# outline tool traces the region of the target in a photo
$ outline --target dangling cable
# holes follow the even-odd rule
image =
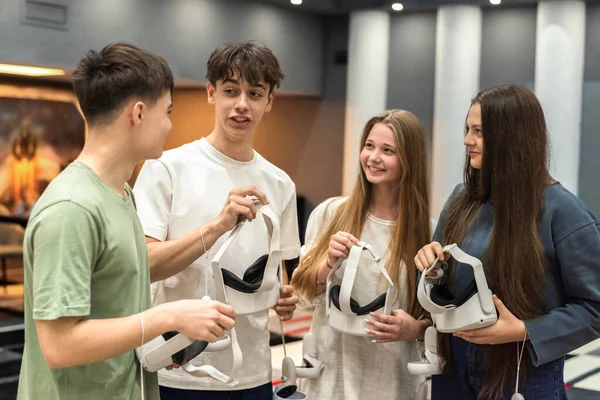
[[[284,354],[284,358],[287,358],[287,353],[286,349],[285,336],[284,332],[283,323],[280,318],[280,320],[279,321],[281,333],[282,339],[282,343]]]
[[[207,250],[203,236],[203,226],[202,225],[201,230],[201,239],[204,251],[205,259],[206,259],[205,272],[205,297],[208,297],[208,278],[210,270],[210,264],[208,261],[208,253],[210,249]]]
[[[519,394],[518,392],[520,373],[520,366],[524,352],[525,344],[527,336],[527,331],[525,331],[525,335],[524,336],[522,345],[520,349],[519,348],[519,344],[518,342],[516,343],[517,347],[517,374],[516,378],[515,395]]]

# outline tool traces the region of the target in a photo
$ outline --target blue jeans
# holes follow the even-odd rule
[[[470,343],[457,337],[451,337],[451,354],[453,362],[453,368],[450,374],[437,375],[432,377],[432,400],[477,400],[478,394],[482,388],[485,370],[481,368],[493,368],[493,366],[483,366],[482,353],[482,346]],[[526,364],[526,374],[525,379],[520,381],[519,390],[525,400],[567,400],[563,377],[564,357],[537,367],[534,367],[528,354],[524,354],[522,361],[522,365]],[[514,393],[515,385],[514,380],[506,386],[503,399],[509,400]]]
[[[234,391],[209,391],[187,390],[171,388],[160,386],[160,399],[163,400],[225,400],[272,400],[273,392],[272,383],[268,383],[257,387],[249,389]]]

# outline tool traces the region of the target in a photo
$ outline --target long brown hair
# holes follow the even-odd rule
[[[483,161],[481,170],[471,168],[467,153],[464,171],[464,186],[445,209],[444,243],[460,243],[467,233],[484,203],[489,202],[493,205],[494,223],[490,245],[483,255],[483,261],[486,266],[486,276],[496,294],[516,317],[522,320],[532,319],[543,313],[544,289],[546,258],[539,234],[539,221],[543,208],[543,192],[553,181],[548,171],[548,136],[543,110],[538,100],[530,90],[520,85],[504,85],[481,91],[471,102],[481,106],[483,141]],[[485,365],[494,365],[486,375],[480,398],[499,398],[508,382],[516,377],[516,356],[513,343],[503,345],[485,346],[483,352]],[[440,343],[441,355],[449,362],[448,337]]]
[[[416,298],[416,268],[412,259],[419,249],[430,241],[431,233],[428,205],[427,145],[425,132],[417,117],[408,111],[400,110],[390,110],[370,119],[363,130],[360,145],[362,150],[373,127],[379,123],[387,125],[393,131],[402,173],[397,188],[397,198],[398,212],[388,248],[386,268],[395,284],[399,283],[401,268],[405,269],[408,282],[405,298],[406,311],[416,318],[423,316],[423,310]],[[315,244],[302,259],[300,264],[292,279],[292,284],[302,297],[311,300],[314,296],[319,264],[326,259],[330,237],[338,231],[344,231],[360,238],[372,197],[372,184],[368,181],[360,165],[356,183],[350,195],[337,209],[330,223],[317,235]]]

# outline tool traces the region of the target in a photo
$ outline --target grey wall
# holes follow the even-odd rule
[[[148,49],[166,58],[177,77],[203,80],[205,73],[205,65],[210,53],[218,44],[259,39],[272,49],[278,58],[287,77],[282,88],[282,92],[310,95],[321,95],[323,76],[323,27],[322,18],[296,10],[288,10],[266,4],[259,4],[238,0],[69,0],[69,30],[57,30],[21,24],[21,0],[3,0],[0,4],[0,61],[42,64],[53,64],[72,68],[90,48],[98,49],[110,42],[127,41]]]
[[[580,197],[596,215],[600,217],[600,93],[600,3],[592,4],[588,3],[587,7],[585,64],[582,111],[582,128],[580,166],[579,193]]]
[[[481,89],[509,83],[521,84],[533,89],[535,77],[536,22],[536,9],[535,5],[530,7],[508,8],[488,8],[483,10],[482,17],[482,39],[480,85]]]
[[[400,15],[394,15],[391,20],[389,70],[387,108],[390,109],[394,108],[403,109],[413,112],[420,120],[429,136],[431,136],[433,121],[435,58],[436,12],[431,12]]]
[[[298,188],[310,188],[310,190],[298,190],[298,194],[307,196],[314,206],[330,197],[340,196],[342,188],[342,177],[345,111],[347,65],[333,63],[336,51],[346,51],[348,44],[348,37],[349,21],[346,16],[339,17],[327,17],[325,21],[324,48],[324,78],[323,82],[324,92],[322,100],[315,111],[312,127],[307,133],[306,142],[294,179]],[[328,184],[321,184],[322,180]]]

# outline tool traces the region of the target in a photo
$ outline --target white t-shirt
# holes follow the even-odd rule
[[[330,327],[326,314],[325,293],[321,293],[309,303],[313,310],[311,330],[317,341],[317,358],[325,363],[323,373],[318,379],[302,379],[300,386],[310,399],[337,399],[341,400],[358,399],[394,400],[401,399],[422,400],[426,398],[427,387],[424,383],[424,376],[410,375],[406,367],[409,361],[420,361],[423,353],[422,343],[410,342],[372,343],[370,337],[361,337],[342,333]],[[363,252],[355,280],[352,296],[360,305],[367,304],[387,290],[387,282],[370,254]],[[360,240],[370,243],[378,255],[387,260],[387,251],[391,233],[394,226],[393,222],[382,220],[369,214],[364,225]],[[310,215],[306,232],[306,243],[303,249],[303,253],[315,245],[315,240],[320,230],[329,224],[337,208],[347,198],[339,198],[321,203]],[[401,296],[393,305],[393,309],[405,308],[405,300],[403,296],[408,283],[405,274],[401,274],[398,290]],[[333,284],[340,284],[345,270],[344,264],[336,273],[333,279]]]
[[[236,161],[219,152],[203,138],[164,153],[160,160],[146,161],[138,177],[134,188],[139,216],[146,235],[162,241],[176,239],[211,221],[221,212],[230,191],[235,187],[253,185],[265,193],[272,209],[280,218],[282,260],[288,260],[299,256],[299,240],[296,204],[295,185],[287,174],[255,152],[253,160],[246,162]],[[267,326],[268,311],[247,315],[238,315],[236,319],[236,330],[243,357],[243,364],[236,378],[240,383],[232,389],[238,390],[256,387],[271,381],[271,358]],[[214,284],[210,262],[228,234],[223,234],[208,252],[208,257],[202,256],[180,273],[152,285],[153,305],[184,299],[201,299],[206,293],[205,286],[208,282],[208,295],[215,299]],[[246,224],[221,260],[221,265],[241,277],[248,266],[269,251],[269,236],[264,220],[260,217]],[[167,387],[198,390],[232,390],[230,386],[209,378],[196,378],[179,369],[167,370],[159,370],[159,384]],[[229,349],[221,352],[202,354],[192,361],[193,365],[211,364],[227,375],[231,369],[233,352]],[[197,246],[202,246],[200,237]]]

